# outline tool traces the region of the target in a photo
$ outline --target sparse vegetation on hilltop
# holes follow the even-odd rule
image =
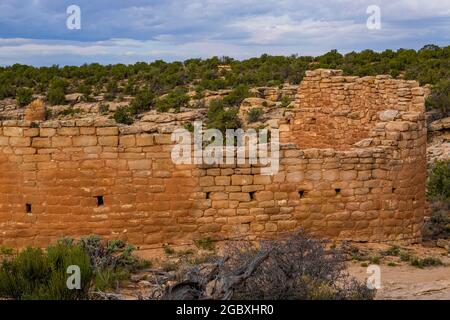
[[[202,97],[205,90],[234,89],[223,101],[226,106],[236,106],[248,95],[248,88],[256,86],[279,86],[284,83],[299,84],[306,70],[320,68],[332,68],[343,69],[345,74],[361,76],[381,74],[389,74],[395,77],[401,76],[406,79],[416,79],[422,84],[433,84],[433,92],[427,103],[428,108],[439,108],[448,112],[449,99],[448,80],[450,76],[450,46],[444,47],[426,45],[421,50],[404,49],[376,52],[372,50],[364,50],[360,52],[351,52],[344,55],[334,50],[320,56],[272,56],[265,54],[259,57],[240,61],[228,57],[204,59],[190,59],[183,62],[166,62],[159,60],[150,63],[140,62],[130,65],[118,64],[114,65],[86,64],[79,67],[71,66],[34,67],[17,64],[0,68],[0,99],[9,97],[13,98],[19,88],[30,88],[34,93],[46,95],[50,104],[65,104],[64,94],[79,92],[83,94],[85,100],[92,99],[91,94],[98,95],[103,94],[105,100],[112,100],[123,94],[135,96],[135,101],[129,110],[132,115],[143,112],[155,107],[161,111],[171,108],[177,109],[187,104],[186,88],[195,88],[197,98]],[[168,93],[164,99],[156,99]],[[289,101],[284,101],[283,106],[287,106]]]

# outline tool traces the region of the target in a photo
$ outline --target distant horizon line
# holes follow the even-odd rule
[[[402,47],[395,49],[388,48],[380,49],[370,49],[370,48],[358,50],[353,50],[344,52],[344,50],[334,49],[329,50],[321,54],[311,55],[300,55],[299,53],[285,54],[274,54],[264,53],[246,58],[237,58],[227,55],[220,56],[216,55],[213,55],[209,57],[195,57],[184,59],[165,60],[164,58],[155,58],[155,59],[146,61],[142,60],[138,60],[134,62],[126,63],[121,62],[113,63],[91,62],[86,62],[78,64],[48,64],[38,65],[19,63],[19,62],[11,64],[0,64],[0,68],[9,68],[17,65],[38,68],[49,68],[56,67],[60,68],[69,67],[80,67],[86,65],[95,65],[106,66],[123,65],[128,66],[143,63],[149,64],[160,61],[170,64],[171,63],[184,63],[190,60],[200,60],[204,61],[216,58],[219,59],[227,58],[236,61],[241,62],[256,58],[260,58],[264,56],[275,57],[315,58],[320,57],[328,53],[335,51],[344,56],[351,53],[360,53],[364,51],[372,51],[377,53],[381,53],[390,50],[394,52],[397,52],[401,50],[413,50],[417,52],[428,46],[435,46],[441,49],[450,47],[450,44],[441,46],[431,43],[422,45],[420,49]]]

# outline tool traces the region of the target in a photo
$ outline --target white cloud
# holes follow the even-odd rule
[[[444,0],[330,0],[192,0],[188,2],[183,0],[156,0],[152,1],[132,0],[125,2],[120,0],[98,1],[76,0],[82,11],[82,31],[69,33],[65,28],[65,11],[56,6],[52,0],[28,0],[21,10],[11,10],[16,4],[16,0],[1,0],[0,7],[0,63],[5,64],[17,62],[26,63],[53,62],[63,64],[79,63],[83,61],[107,61],[128,62],[161,58],[166,60],[227,55],[239,58],[254,56],[264,53],[277,54],[320,54],[335,48],[345,52],[366,48],[379,49],[405,47],[419,48],[428,43],[448,45],[450,31],[450,0]],[[366,28],[367,6],[375,3],[381,7],[382,29],[371,31]]]

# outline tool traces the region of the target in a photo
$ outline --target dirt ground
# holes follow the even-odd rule
[[[398,256],[393,256],[382,254],[393,247],[385,244],[353,244],[352,246],[358,249],[356,254],[356,258],[349,259],[348,264],[348,270],[351,275],[360,280],[365,282],[369,276],[367,272],[367,266],[374,263],[365,259],[368,257],[380,257],[376,264],[380,266],[381,274],[381,287],[377,292],[375,299],[382,300],[450,300],[450,254],[447,250],[426,244],[420,245],[401,246],[400,250],[418,258],[433,257],[437,258],[445,265],[420,268],[412,266],[408,261],[402,261]],[[140,295],[145,297],[149,291],[148,283],[144,280],[131,283],[120,291],[126,298],[131,299],[135,298]],[[166,255],[162,249],[144,250],[138,252],[139,256],[154,261],[158,267],[166,259]],[[186,248],[174,248],[177,250],[186,250]],[[146,277],[137,275],[138,278],[144,279]]]
[[[426,267],[422,269],[417,267],[412,266],[407,262],[401,262],[395,257],[385,257],[380,261],[381,279],[381,289],[377,290],[376,299],[381,300],[450,300],[450,254],[444,249],[419,245],[401,247],[406,250],[421,258],[430,256],[437,257],[443,262],[443,266]],[[350,261],[348,270],[352,276],[365,282],[368,276],[366,266],[357,261]],[[379,252],[389,247],[385,245],[364,245],[366,249]],[[395,266],[389,265],[389,262],[395,262]]]
[[[450,300],[450,266],[434,267],[422,269],[405,265],[393,267],[384,265],[380,266],[381,272],[381,289],[377,290],[376,300]],[[361,280],[365,281],[367,277],[367,268],[352,264],[349,268],[350,274]]]

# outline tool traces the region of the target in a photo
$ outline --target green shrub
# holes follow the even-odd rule
[[[148,111],[153,107],[155,97],[153,93],[147,90],[143,90],[136,95],[130,106],[129,110],[132,115],[136,115],[143,112]]]
[[[129,110],[129,108],[125,107],[119,107],[114,113],[114,118],[117,123],[121,123],[124,124],[129,125],[133,124],[134,120]]]
[[[383,255],[390,256],[397,256],[399,255],[401,250],[399,246],[391,246],[390,248],[383,252]]]
[[[82,94],[83,94],[83,99],[86,101],[91,101],[90,96],[92,92],[91,87],[90,85],[82,84],[80,84],[77,89],[78,92]]]
[[[401,251],[403,252],[400,252],[399,256],[401,261],[406,262],[410,261],[412,258],[412,257],[411,253],[405,251]]]
[[[56,78],[51,81],[51,82],[48,89],[47,95],[47,99],[50,104],[55,105],[62,105],[66,103],[65,96],[67,84],[64,80]]]
[[[283,108],[287,108],[290,104],[292,102],[290,98],[286,96],[283,96],[281,99],[281,107]]]
[[[49,120],[50,119],[53,117],[53,111],[50,109],[48,107],[45,111],[45,119]]]
[[[124,94],[131,95],[135,95],[136,93],[136,88],[135,81],[129,79],[125,85],[124,90],[123,89]]]
[[[184,128],[190,132],[194,132],[194,126],[192,122],[189,122],[185,124],[184,127]]]
[[[166,255],[171,255],[175,253],[175,251],[171,246],[167,244],[163,244],[163,249]]]
[[[72,106],[64,110],[62,110],[59,114],[59,115],[66,116],[73,116],[75,115],[83,112],[83,110],[79,108],[73,108]]]
[[[121,240],[102,241],[100,237],[93,235],[85,237],[82,237],[77,243],[86,253],[90,259],[90,263],[93,269],[95,275],[94,284],[95,289],[102,290],[117,287],[119,282],[125,280],[129,279],[131,272],[150,266],[150,262],[134,256],[135,247],[126,243]],[[66,238],[59,241],[66,243],[75,243],[74,239]]]
[[[106,242],[102,241],[100,237],[93,235],[80,238],[79,244],[85,251],[91,259],[91,264],[95,271],[104,270],[108,268],[120,269],[121,268],[130,271],[140,268],[143,262],[139,259],[131,254],[137,249],[133,246],[128,244],[121,240],[111,240]]]
[[[431,197],[440,198],[446,200],[450,200],[450,160],[445,161],[436,161],[429,172],[427,184],[427,195]]]
[[[387,265],[390,267],[394,267],[398,265],[394,262],[389,262]]]
[[[40,300],[68,300],[87,299],[93,275],[88,255],[83,250],[80,246],[67,246],[59,244],[58,245],[49,247],[46,252],[41,249],[29,248],[22,251],[15,257],[11,259],[3,261],[0,270],[0,297],[21,300],[39,299]],[[70,275],[67,272],[67,268],[72,265],[80,266],[81,276],[81,289],[77,289],[71,290],[67,288],[67,280]]]
[[[236,107],[240,105],[240,104],[245,98],[250,97],[249,87],[241,84],[241,85],[236,86],[223,100],[224,104],[227,106],[232,107]]]
[[[13,87],[11,85],[7,84],[0,84],[0,100],[3,99],[10,97],[12,97],[15,95],[15,91]]]
[[[121,281],[129,280],[131,274],[125,270],[120,269],[116,270],[113,268],[107,268],[99,271],[95,275],[95,289],[97,290],[104,291],[108,289],[112,289],[116,288]]]
[[[411,259],[410,263],[411,265],[422,269],[423,268],[433,266],[439,266],[443,265],[442,261],[440,259],[432,257],[427,257],[423,259],[417,258]]]
[[[207,119],[208,117],[207,124],[208,128],[213,128],[221,130],[223,133],[227,129],[236,129],[240,127],[240,121],[238,117],[238,108],[233,108],[225,109],[223,101],[219,99],[215,99],[210,102],[210,106],[207,113]]]
[[[370,263],[373,264],[379,264],[381,259],[379,256],[371,256],[369,259]]]
[[[448,114],[450,111],[450,79],[441,79],[435,86],[434,85],[430,94],[427,98],[425,103],[427,110],[436,109],[441,110],[444,114]]]
[[[0,298],[52,300],[69,300],[88,299],[91,287],[100,290],[111,288],[121,281],[129,278],[130,272],[147,267],[149,263],[132,255],[135,248],[120,240],[102,241],[98,236],[89,236],[76,241],[71,238],[61,238],[56,245],[49,246],[46,250],[31,248],[20,251],[16,256],[4,257],[0,269]],[[81,274],[81,289],[71,290],[67,288],[67,281],[70,276],[67,272],[68,267],[73,265],[79,266]]]
[[[80,245],[67,245],[59,243],[47,248],[47,256],[48,256],[52,266],[53,273],[50,279],[49,291],[43,293],[45,298],[55,300],[69,300],[88,299],[90,289],[94,275],[89,256]],[[77,289],[71,290],[67,289],[67,268],[72,265],[78,266],[80,268],[81,280],[81,289]]]
[[[31,89],[25,88],[19,88],[16,93],[16,100],[18,104],[18,105],[22,107],[27,105],[30,104],[33,99],[33,92]]]
[[[6,247],[0,247],[0,256],[9,256],[13,255],[14,251],[12,248]]]
[[[252,108],[252,109],[248,111],[247,118],[248,122],[251,123],[256,122],[260,120],[262,115],[262,110],[259,108]]]
[[[118,92],[118,86],[117,81],[113,80],[110,80],[106,85],[106,92],[104,96],[106,100],[111,101],[115,98]]]
[[[204,94],[205,88],[201,86],[196,86],[195,91],[196,92],[194,98],[194,99],[198,100],[204,98]]]
[[[186,94],[186,90],[183,88],[176,88],[164,97],[160,99],[156,100],[156,109],[160,112],[167,112],[169,109],[174,108],[178,113],[181,107],[187,107],[190,100],[190,99]]]
[[[215,244],[214,240],[210,237],[205,237],[207,238],[197,239],[199,240],[194,240],[194,244],[200,249],[206,250],[209,251],[214,251],[215,249]]]
[[[450,201],[441,199],[432,199],[429,203],[431,211],[430,219],[426,220],[423,229],[423,235],[424,239],[430,239],[435,240],[441,238],[446,239],[450,239],[450,214],[449,216],[450,208]]]

